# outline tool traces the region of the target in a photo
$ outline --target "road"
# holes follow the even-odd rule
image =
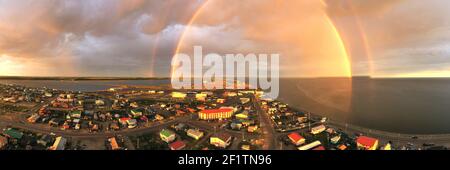
[[[258,116],[260,120],[260,124],[264,138],[265,143],[263,147],[264,150],[272,150],[276,149],[277,144],[278,134],[274,128],[271,122],[271,120],[267,112],[266,112],[261,108],[260,101],[254,96],[253,95],[252,99],[254,106],[254,107],[257,112]]]

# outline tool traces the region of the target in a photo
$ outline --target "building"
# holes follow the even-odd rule
[[[67,139],[64,138],[60,136],[61,137],[57,137],[53,145],[54,146],[52,146],[48,149],[53,150],[64,150],[65,148],[66,142],[67,144]]]
[[[248,119],[248,115],[249,116],[247,111],[245,111],[243,112],[235,115],[235,117],[238,119]]]
[[[35,123],[40,117],[38,114],[34,114],[28,118],[27,121],[30,123]]]
[[[356,140],[358,149],[367,150],[376,150],[378,146],[378,139],[373,138],[365,136],[359,136]]]
[[[98,98],[95,102],[95,103],[97,106],[101,106],[105,105],[105,102],[103,100],[99,99]]]
[[[255,124],[255,121],[254,120],[250,120],[246,119],[248,120],[242,120],[241,122],[243,126],[247,127]]]
[[[169,143],[175,140],[176,136],[175,133],[169,130],[165,129],[161,130],[160,134],[160,138],[164,141],[168,143]]]
[[[224,148],[228,147],[231,143],[232,138],[231,135],[230,135],[226,133],[220,133],[215,135],[214,135],[210,137],[210,144],[211,144],[217,147]]]
[[[142,111],[141,111],[138,109],[133,109],[132,111],[131,109],[131,113],[134,117],[138,117],[143,115]]]
[[[127,120],[128,128],[132,129],[130,128],[135,128],[137,125],[137,120],[135,119],[129,119]]]
[[[338,149],[341,150],[346,150],[347,148],[347,146],[343,144],[339,146]]]
[[[321,125],[314,127],[311,129],[311,133],[315,135],[316,134],[318,134],[326,130],[326,129],[325,125]]]
[[[55,118],[53,118],[47,123],[51,126],[59,126],[60,124],[60,120]]]
[[[114,150],[119,150],[120,148],[115,137],[111,137],[113,138],[109,138],[108,140],[110,143],[111,149]]]
[[[324,146],[318,146],[312,149],[313,150],[326,150]]]
[[[132,119],[131,118],[125,117],[124,118],[120,118],[119,120],[119,124],[120,123],[123,125],[127,125],[128,120]]]
[[[230,123],[230,127],[234,130],[240,130],[242,127],[242,123],[239,121],[232,121],[234,122]]]
[[[186,146],[186,144],[182,141],[177,141],[172,143],[169,145],[169,146],[171,150],[181,150],[185,148]]]
[[[164,117],[162,115],[158,114],[155,115],[155,120],[159,121],[164,120]]]
[[[252,126],[249,126],[247,129],[248,132],[251,133],[252,133],[258,130],[258,126],[256,125]]]
[[[131,104],[130,102],[130,107],[134,108],[138,108],[139,106],[140,105],[136,102],[132,102]]]
[[[39,144],[43,146],[46,146],[52,142],[52,137],[49,135],[43,135],[38,141],[37,139],[37,144]]]
[[[195,95],[196,99],[202,101],[204,101],[206,99],[207,95],[206,93],[199,93]]]
[[[7,129],[2,133],[6,136],[10,138],[18,139],[18,140],[22,139],[23,135],[23,133],[14,129],[10,128]]]
[[[300,123],[304,123],[308,121],[308,118],[305,116],[301,116],[297,118],[297,121]]]
[[[70,113],[70,117],[73,118],[81,118],[81,116],[82,112],[78,110],[77,111],[73,111]]]
[[[221,104],[225,103],[226,100],[222,98],[220,98],[216,100],[216,102]]]
[[[173,127],[176,131],[180,131],[185,130],[187,126],[185,125],[187,124],[181,123],[177,123],[179,124],[173,125]]]
[[[297,146],[299,146],[305,143],[305,138],[301,136],[301,135],[296,132],[293,132],[289,134],[288,137],[293,144]]]
[[[44,96],[47,97],[52,97],[54,95],[50,92],[45,92]]]
[[[172,92],[171,96],[172,94],[172,98],[181,98],[182,99],[186,97],[188,95],[186,93],[178,92]]]
[[[187,135],[197,140],[198,140],[204,136],[204,132],[202,132],[199,130],[190,129],[187,131]]]
[[[338,143],[341,137],[340,135],[337,135],[335,136],[330,139],[331,143],[336,144]]]
[[[198,113],[199,118],[205,120],[222,119],[226,119],[232,117],[234,110],[230,108],[220,108],[222,109],[217,109],[203,110]]]
[[[0,136],[0,150],[4,148],[5,148],[8,143],[8,141],[6,137]]]
[[[383,148],[382,146],[382,150],[392,150],[392,147],[390,143],[387,143]]]
[[[314,142],[298,147],[298,150],[308,150],[312,149],[321,145],[321,142],[319,141],[314,141]]]
[[[240,98],[241,103],[244,104],[248,103],[250,100],[250,98]]]
[[[227,97],[233,97],[237,96],[237,93],[236,92],[232,92],[228,91],[223,94],[223,95]]]
[[[336,131],[332,128],[327,128],[326,131],[327,133],[332,134],[336,133]]]
[[[251,150],[251,146],[249,145],[242,145],[241,148],[243,150]]]

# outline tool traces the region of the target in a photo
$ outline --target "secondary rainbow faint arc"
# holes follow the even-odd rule
[[[369,75],[372,75],[374,72],[374,67],[373,62],[372,53],[367,35],[361,21],[360,17],[357,15],[355,15],[356,14],[354,6],[347,0],[344,2],[349,6],[351,11],[354,15],[355,20],[354,18],[354,20],[357,26],[361,37],[363,42],[363,45],[366,56],[368,60],[369,71]]]
[[[350,59],[346,49],[343,41],[337,29],[334,24],[331,20],[328,15],[325,14],[325,11],[324,13],[328,24],[329,24],[338,40],[338,44],[342,51],[345,57],[345,66],[343,67],[347,68],[346,71],[347,76],[350,77],[352,76]],[[182,33],[177,44],[177,45],[176,49],[174,55],[175,58],[177,53],[178,54],[180,50],[182,42],[183,42],[186,34],[190,29],[192,25],[195,21],[203,9],[209,4],[210,0],[206,0],[195,12],[192,16]],[[327,6],[325,2],[323,0],[319,0],[320,3],[325,7]],[[171,78],[173,78],[174,69],[175,68],[171,67]]]

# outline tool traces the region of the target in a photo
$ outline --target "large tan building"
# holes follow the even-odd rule
[[[233,113],[234,110],[230,108],[220,108],[222,109],[217,109],[203,110],[198,113],[199,118],[205,120],[222,119],[226,119],[232,117]]]

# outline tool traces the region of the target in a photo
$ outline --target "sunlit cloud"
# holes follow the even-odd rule
[[[351,69],[351,75],[390,76],[414,75],[427,76],[449,76],[448,71],[449,52],[446,47],[450,39],[450,9],[450,1],[444,0],[346,0],[298,0],[294,1],[264,0],[232,1],[214,0],[200,12],[195,22],[189,24],[193,16],[206,1],[202,0],[188,0],[184,1],[172,0],[98,0],[82,1],[24,0],[18,1],[0,0],[0,54],[2,54],[0,75],[97,76],[170,76],[170,60],[179,44],[182,33],[187,33],[180,50],[187,52],[194,45],[203,45],[206,52],[229,53],[281,53],[281,76],[348,76]]]

